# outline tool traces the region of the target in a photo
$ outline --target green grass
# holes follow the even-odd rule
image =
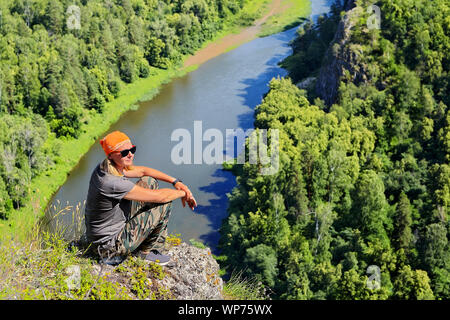
[[[267,300],[268,298],[264,288],[260,282],[255,278],[247,278],[243,277],[242,272],[233,273],[228,281],[224,282],[223,293],[225,300]]]
[[[156,284],[149,285],[149,279],[161,279],[166,276],[160,265],[146,263],[140,258],[130,257],[117,268],[106,268],[97,264],[96,260],[85,256],[81,250],[73,246],[69,250],[69,244],[60,234],[44,232],[38,227],[27,234],[26,238],[19,241],[11,241],[6,245],[0,246],[0,300],[29,300],[127,300],[150,299],[171,299],[169,290]]]
[[[300,24],[308,18],[311,12],[311,2],[303,0],[285,0],[282,2],[282,6],[286,6],[289,8],[283,12],[268,18],[266,22],[262,27],[259,36],[262,37],[284,31],[294,27]]]
[[[258,1],[251,1],[246,3],[246,5],[236,17],[236,25],[244,26],[248,26],[252,25],[254,21],[262,17],[268,10],[271,1],[267,0],[262,0]]]

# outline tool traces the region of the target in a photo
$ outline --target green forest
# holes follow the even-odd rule
[[[449,217],[450,195],[450,4],[448,0],[337,0],[328,14],[303,24],[291,44],[293,53],[280,64],[289,71],[287,77],[270,80],[269,90],[255,111],[254,122],[255,129],[279,129],[279,171],[273,175],[260,175],[260,166],[247,163],[225,165],[236,177],[237,185],[229,196],[228,216],[220,229],[221,266],[230,274],[236,271],[249,279],[260,281],[273,299],[361,299],[450,299],[450,228]],[[62,165],[61,149],[64,143],[78,139],[84,134],[83,127],[105,112],[106,105],[118,97],[124,86],[180,66],[184,56],[193,53],[224,28],[230,20],[248,26],[256,17],[241,11],[247,0],[2,0],[0,4],[0,225],[22,208],[30,205],[30,184],[48,170]],[[323,89],[324,70],[332,65],[343,73],[330,75],[338,78],[335,95]],[[381,12],[379,28],[368,27],[373,21],[372,5],[376,5]],[[351,27],[344,31],[345,41],[337,41],[345,21]]]
[[[269,91],[256,109],[254,124],[256,129],[279,129],[280,169],[275,175],[260,175],[258,166],[235,164],[228,167],[237,176],[237,186],[230,195],[229,216],[222,224],[220,246],[228,271],[241,270],[244,276],[257,278],[269,289],[275,299],[450,299],[450,225],[449,221],[450,191],[450,94],[450,3],[445,0],[381,0],[375,2],[381,11],[380,28],[368,28],[372,13],[368,8],[374,2],[358,0],[354,9],[345,11],[339,0],[332,8],[329,14],[303,25],[292,43],[293,53],[282,64],[289,72],[289,77],[271,80]],[[327,104],[314,82],[301,89],[296,85],[309,77],[320,80],[320,70],[329,62],[329,52],[339,57],[344,57],[335,100]],[[341,22],[347,14],[352,16],[347,40],[341,43],[333,40]]]
[[[192,53],[221,30],[228,20],[235,19],[238,24],[245,24],[255,18],[239,12],[247,0],[106,0],[9,0],[0,2],[0,218],[7,219],[17,209],[30,204],[30,182],[39,175],[61,163],[60,152],[62,144],[66,141],[76,139],[83,134],[81,125],[90,123],[94,115],[103,114],[106,103],[114,99],[124,85],[153,75],[157,70],[175,68],[181,64],[183,56]]]

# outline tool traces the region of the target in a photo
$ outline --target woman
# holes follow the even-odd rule
[[[142,166],[133,166],[134,155],[136,148],[125,134],[119,131],[114,131],[106,136],[100,142],[107,158],[99,164],[93,171],[90,181],[85,212],[86,233],[87,239],[103,261],[109,264],[116,264],[121,262],[126,255],[136,251],[143,258],[163,265],[169,263],[170,257],[161,253],[167,234],[167,225],[171,210],[171,205],[173,200],[180,198],[184,208],[186,203],[193,210],[197,205],[195,199],[187,186],[183,184],[180,180],[154,169]],[[157,179],[172,184],[176,189],[158,189]],[[127,178],[141,178],[136,184]]]

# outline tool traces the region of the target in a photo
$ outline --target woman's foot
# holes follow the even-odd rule
[[[155,263],[156,263],[162,266],[167,265],[170,261],[170,256],[162,254],[157,250],[152,250],[149,252],[140,252],[139,255],[142,259]]]

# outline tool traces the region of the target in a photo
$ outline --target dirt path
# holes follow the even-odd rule
[[[212,43],[201,49],[192,56],[188,57],[185,62],[184,67],[201,64],[212,58],[217,56],[225,52],[231,47],[235,47],[252,40],[256,38],[262,26],[267,20],[268,18],[285,10],[288,9],[289,5],[282,5],[283,0],[273,0],[270,4],[268,13],[261,18],[255,21],[253,25],[243,30],[238,34],[231,34],[226,36],[219,40]]]

